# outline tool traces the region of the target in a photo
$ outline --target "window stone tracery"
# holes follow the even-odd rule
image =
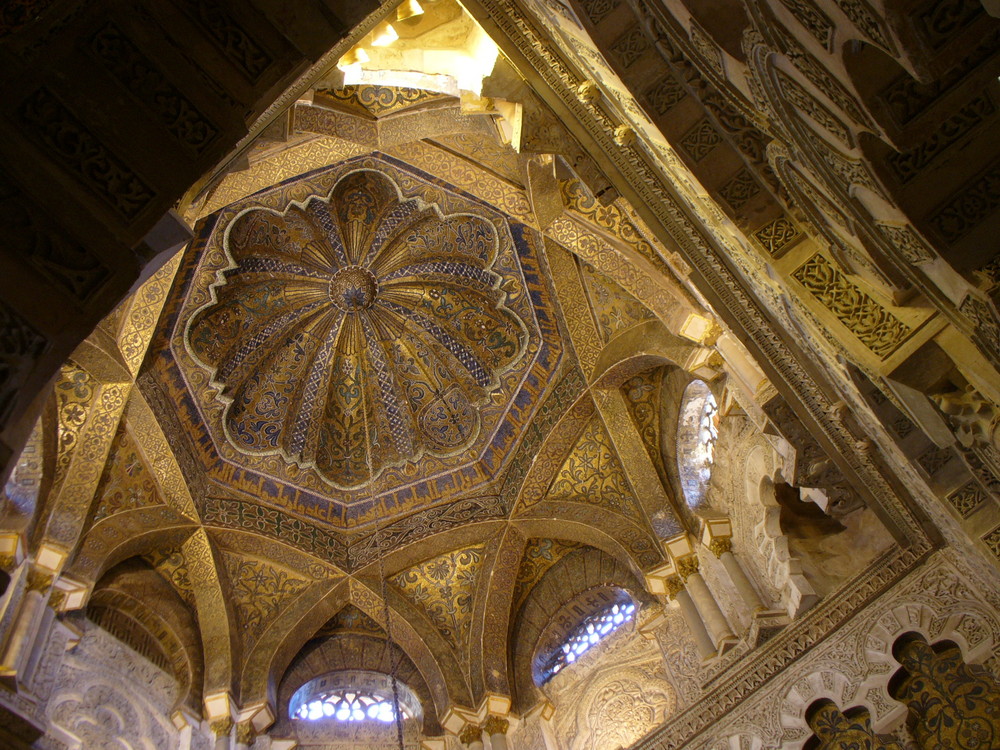
[[[572,631],[555,651],[544,660],[540,676],[543,684],[565,667],[573,663],[589,649],[596,646],[606,637],[633,619],[636,607],[631,601],[622,601],[588,616]]]

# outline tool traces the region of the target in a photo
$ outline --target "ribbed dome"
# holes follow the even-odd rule
[[[288,461],[315,467],[327,481],[344,489],[359,486],[386,467],[430,453],[441,457],[467,447],[481,428],[477,409],[488,400],[503,373],[519,361],[528,335],[520,319],[506,307],[499,275],[490,270],[497,253],[497,230],[488,220],[468,214],[443,215],[439,209],[418,199],[404,199],[395,183],[382,172],[362,168],[340,178],[327,197],[292,204],[282,213],[259,207],[240,214],[225,231],[225,247],[233,264],[213,287],[213,300],[193,316],[186,332],[191,352],[211,373],[226,405],[224,420],[228,440],[241,451],[260,454],[281,453]]]

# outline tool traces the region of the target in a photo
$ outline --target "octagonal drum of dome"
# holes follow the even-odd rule
[[[192,266],[176,322],[172,352],[220,457],[234,465],[296,486],[305,492],[294,503],[322,504],[324,499],[346,507],[342,520],[362,522],[376,493],[385,507],[433,502],[495,477],[550,382],[562,354],[549,292],[540,272],[536,232],[475,199],[387,158],[363,157],[272,189],[224,210],[188,260]]]

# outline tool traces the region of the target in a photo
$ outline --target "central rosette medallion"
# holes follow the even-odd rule
[[[368,269],[356,266],[339,269],[334,275],[330,283],[330,296],[334,305],[344,312],[355,312],[369,308],[374,303],[378,288],[378,282],[374,274]]]
[[[497,256],[498,228],[490,219],[470,213],[446,215],[436,206],[417,198],[405,199],[393,179],[380,171],[361,169],[342,176],[327,196],[290,203],[283,212],[261,207],[242,212],[226,227],[223,246],[231,263],[211,289],[211,300],[191,317],[185,334],[189,352],[207,370],[224,406],[223,423],[228,441],[244,454],[281,454],[288,462],[316,469],[327,482],[345,489],[361,486],[387,468],[427,455],[448,456],[469,446],[480,431],[480,409],[497,392],[503,375],[521,359],[529,336],[524,321],[505,305],[507,295],[493,266]]]

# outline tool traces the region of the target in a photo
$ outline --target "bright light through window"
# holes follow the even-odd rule
[[[378,693],[346,690],[337,690],[313,698],[300,706],[294,714],[295,719],[315,720],[326,718],[332,718],[342,721],[354,721],[373,720],[388,723],[395,721],[395,713],[391,698]],[[411,718],[404,706],[403,711],[404,717]]]
[[[573,663],[588,650],[626,623],[632,620],[635,612],[635,605],[630,602],[620,602],[588,617],[575,629],[559,648],[550,657],[543,671],[543,682],[547,681],[566,666]]]
[[[704,499],[708,489],[714,457],[715,446],[718,435],[718,408],[717,403],[706,383],[695,379],[686,388],[683,395],[678,425],[676,451],[679,477],[685,500],[690,507],[697,507]]]

